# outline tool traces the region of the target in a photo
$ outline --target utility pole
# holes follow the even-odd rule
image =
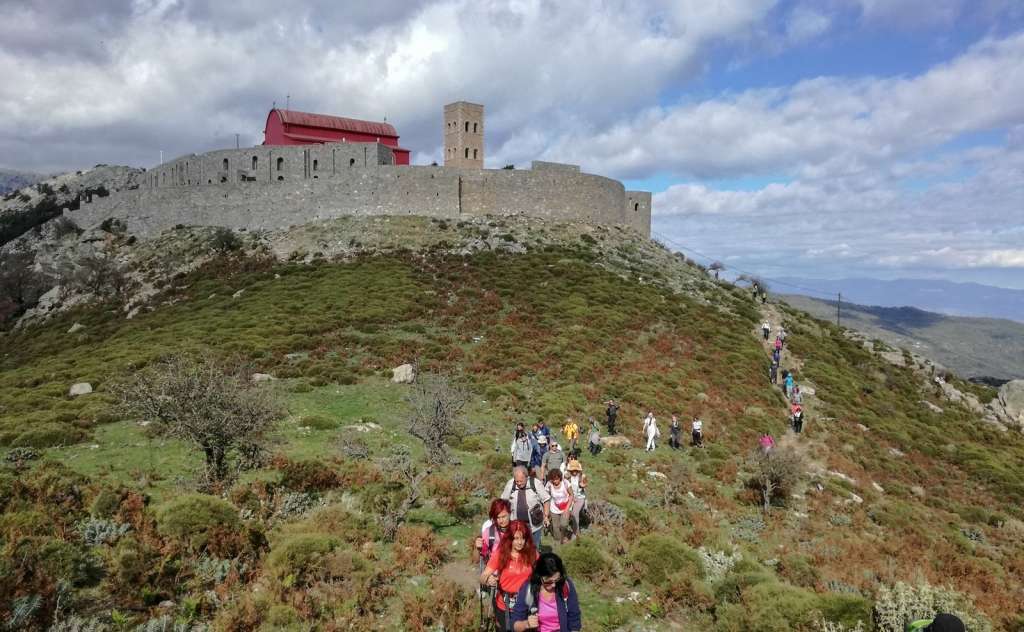
[[[841,292],[838,293],[837,308],[836,323],[838,328],[840,326],[841,316]]]
[[[236,149],[239,149],[239,133],[237,133],[235,134],[236,138]]]

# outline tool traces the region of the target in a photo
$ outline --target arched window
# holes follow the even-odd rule
[[[225,171],[229,170],[229,161],[227,158],[223,159],[223,170]]]
[[[465,158],[469,159],[469,148],[466,148],[465,151]]]
[[[355,160],[354,158],[350,158],[349,165],[350,167],[354,166],[356,161]]]
[[[465,131],[468,132],[469,130],[469,123],[467,120],[465,123]]]
[[[638,212],[639,208],[639,204],[637,203],[635,203],[634,206],[634,211],[637,212]]]
[[[477,123],[474,123],[473,126],[473,132],[476,133],[477,133]]]
[[[283,170],[284,161],[284,157],[280,157],[278,158],[277,159],[276,166],[276,170],[280,172],[281,171]]]
[[[258,165],[258,160],[257,156],[253,156],[252,159],[252,170],[256,170]]]
[[[313,171],[318,171],[318,160],[315,159],[314,158],[312,167]]]
[[[473,152],[473,158],[476,159],[477,159],[477,154],[478,150],[476,149],[474,149]]]

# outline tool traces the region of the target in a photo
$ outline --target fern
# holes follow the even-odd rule
[[[83,618],[73,614],[69,618],[54,622],[48,629],[48,632],[109,632],[111,629],[107,624],[96,618]]]
[[[18,630],[27,628],[29,622],[38,610],[42,603],[42,599],[40,595],[35,594],[18,598],[14,600],[11,606],[11,613],[4,625],[6,630]]]

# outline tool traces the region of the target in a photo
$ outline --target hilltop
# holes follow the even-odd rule
[[[1024,378],[1024,323],[1002,319],[947,316],[910,307],[883,307],[852,304],[844,301],[842,305],[842,324],[895,347],[906,348],[948,367],[961,375],[971,378],[989,377],[1004,381]],[[786,294],[784,301],[823,320],[834,319],[836,311],[836,302]]]
[[[759,304],[744,289],[717,282],[693,262],[627,230],[520,218],[485,218],[456,222],[410,217],[347,218],[271,232],[245,233],[183,226],[148,241],[136,240],[113,223],[89,233],[46,226],[9,244],[6,252],[31,252],[43,271],[74,269],[91,256],[112,263],[129,281],[57,287],[0,338],[0,442],[9,452],[0,482],[0,611],[40,630],[55,619],[122,625],[176,620],[223,630],[468,629],[477,627],[469,542],[509,471],[507,449],[514,422],[600,416],[607,397],[620,398],[623,435],[639,447],[641,414],[654,409],[666,434],[670,413],[704,418],[708,447],[678,451],[612,447],[585,461],[595,522],[578,542],[558,547],[581,591],[586,629],[896,630],[899,617],[936,604],[959,611],[975,629],[1019,630],[1024,599],[1024,442],[1018,428],[1000,430],[912,366],[899,366],[829,324],[783,303]],[[140,420],[124,419],[114,406],[114,385],[165,353],[191,351],[243,362],[285,409],[267,459],[222,489],[195,497],[202,457],[181,441],[152,435]],[[424,448],[408,432],[408,385],[391,383],[392,368],[408,362],[464,382],[472,395],[462,436],[451,440],[452,465],[432,473],[393,543],[382,533],[380,514],[401,501],[407,485],[386,459],[400,446],[418,463]],[[757,331],[763,318],[784,322],[790,337],[783,361],[805,389],[808,420],[800,437],[787,432],[787,402],[766,379],[768,356]],[[760,433],[768,430],[802,462],[798,484],[763,514],[749,459]],[[986,402],[995,391],[950,377],[947,387]],[[94,392],[70,398],[68,388],[87,381]]]

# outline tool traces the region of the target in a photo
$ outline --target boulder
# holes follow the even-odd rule
[[[394,383],[405,383],[403,384],[413,383],[415,379],[415,370],[412,364],[404,364],[392,369],[393,375],[391,381]]]
[[[85,328],[85,326],[77,322],[71,326],[67,332],[69,334],[73,334]]]
[[[601,446],[605,448],[631,448],[632,446],[631,441],[626,437],[619,435],[615,435],[611,436],[606,436],[601,438]]]
[[[920,403],[933,412],[937,414],[941,414],[944,412],[942,408],[925,400],[920,400],[919,404]]]
[[[1019,426],[1024,424],[1024,380],[1013,380],[1006,383],[999,389],[998,396],[999,403],[1005,412],[1011,423],[1014,423]]]
[[[92,393],[93,389],[90,383],[83,382],[81,383],[76,383],[71,386],[69,391],[69,395],[73,397]]]
[[[257,383],[271,381],[278,379],[276,377],[270,374],[262,373],[253,373],[251,377],[252,382]]]
[[[804,384],[800,384],[800,390],[801,394],[805,396],[816,396],[816,389],[812,386]]]
[[[244,289],[241,289],[237,291],[232,295],[232,298],[237,299],[241,297],[244,292]]]
[[[652,470],[647,472],[648,477],[655,479],[665,480],[668,478],[667,475],[661,472]]]
[[[365,422],[363,423],[346,426],[346,429],[362,433],[366,433],[380,430],[381,426],[375,423],[371,422]]]

